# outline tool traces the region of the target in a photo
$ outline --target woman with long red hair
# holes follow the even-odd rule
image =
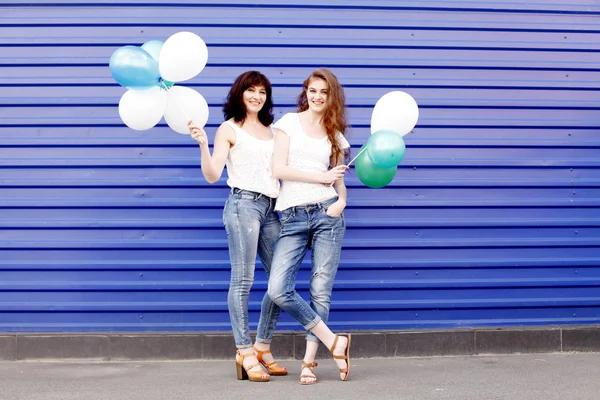
[[[345,137],[346,124],[344,91],[335,75],[327,69],[322,68],[315,71],[305,80],[302,91],[298,98],[298,113],[287,113],[274,125],[277,129],[273,159],[273,175],[282,181],[281,189],[274,209],[282,213],[281,223],[282,227],[274,252],[269,283],[268,294],[274,302],[299,322],[308,331],[306,351],[303,361],[299,383],[306,385],[317,383],[314,373],[315,359],[320,341],[326,345],[338,365],[341,379],[345,381],[349,376],[349,361],[350,335],[334,335],[327,326],[332,289],[340,258],[342,242],[346,226],[343,214],[347,198],[344,175],[347,168],[344,164],[350,146]],[[295,291],[296,277],[308,248],[312,249],[312,272],[310,280],[310,305]]]

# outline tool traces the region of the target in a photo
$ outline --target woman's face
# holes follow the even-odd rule
[[[308,87],[306,91],[306,95],[308,104],[310,110],[315,112],[320,113],[324,112],[327,106],[328,94],[328,86],[326,82],[321,79],[315,78],[310,81]]]
[[[265,103],[267,98],[267,95],[265,87],[261,85],[256,86],[252,86],[246,89],[243,93],[243,101],[246,108],[247,112],[257,113],[261,110]]]

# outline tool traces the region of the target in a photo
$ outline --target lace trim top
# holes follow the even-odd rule
[[[260,193],[272,198],[276,198],[279,193],[279,181],[272,176],[272,159],[274,147],[274,140],[264,140],[256,138],[248,133],[232,121],[226,121],[227,124],[232,127],[236,134],[236,141],[234,146],[230,150],[226,162],[228,177],[227,182],[228,186]]]

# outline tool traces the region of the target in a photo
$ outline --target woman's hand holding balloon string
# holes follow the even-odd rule
[[[200,145],[204,145],[208,146],[208,140],[206,132],[200,127],[194,124],[194,122],[190,120],[188,123],[188,127],[190,131],[192,138],[197,141]]]

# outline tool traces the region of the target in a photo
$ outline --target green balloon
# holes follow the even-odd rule
[[[368,155],[368,151],[363,151],[357,158],[355,162],[356,167],[355,167],[357,175],[362,183],[371,188],[382,188],[391,182],[395,177],[397,170],[397,166],[386,168],[379,167],[372,162]],[[365,148],[366,144],[362,146],[361,151]]]

